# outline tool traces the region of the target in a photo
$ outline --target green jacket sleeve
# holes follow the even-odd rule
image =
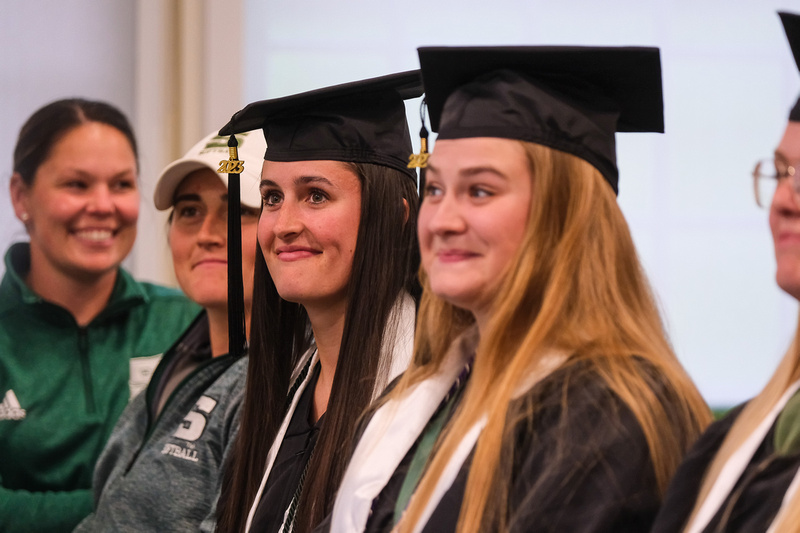
[[[21,490],[16,490],[0,487],[0,533],[44,533],[69,532],[87,515],[92,511],[92,497],[90,489],[59,492],[32,492]]]

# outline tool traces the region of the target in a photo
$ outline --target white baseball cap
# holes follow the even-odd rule
[[[173,206],[175,190],[185,177],[196,170],[207,168],[215,172],[227,188],[228,182],[228,173],[218,173],[220,162],[229,159],[228,136],[219,136],[215,131],[196,144],[181,158],[173,162],[162,171],[155,188],[154,201],[157,209],[166,210]],[[249,207],[261,208],[260,182],[262,166],[266,149],[266,143],[262,130],[255,130],[236,134],[239,159],[244,162],[244,171],[240,174],[241,203]]]

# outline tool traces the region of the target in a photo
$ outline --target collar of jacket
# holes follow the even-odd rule
[[[5,255],[5,261],[6,273],[0,283],[0,315],[12,311],[16,308],[27,306],[38,306],[44,309],[57,309],[67,314],[72,319],[71,314],[60,306],[46,301],[30,289],[25,282],[24,278],[30,267],[30,245],[26,242],[18,242],[9,247]],[[146,304],[150,298],[141,285],[124,269],[120,268],[107,306],[92,320],[92,324],[104,321],[141,304]],[[57,315],[62,313],[52,313]]]

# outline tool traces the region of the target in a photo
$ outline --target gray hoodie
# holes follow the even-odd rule
[[[95,510],[74,531],[79,532],[207,531],[215,529],[215,509],[222,479],[222,469],[239,427],[239,412],[246,379],[247,357],[236,359],[227,355],[210,358],[207,324],[203,315],[166,354],[146,390],[134,399],[123,413],[96,466],[94,477]],[[156,414],[159,397],[175,368],[187,358],[194,358],[194,368],[171,392],[160,413]]]

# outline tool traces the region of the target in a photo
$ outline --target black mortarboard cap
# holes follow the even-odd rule
[[[796,63],[798,70],[800,70],[800,15],[786,12],[779,12],[779,13],[789,45]],[[800,98],[799,98],[790,112],[789,119],[791,121],[800,122]]]
[[[418,49],[431,125],[440,140],[470,137],[502,137],[536,143],[576,155],[594,165],[617,192],[618,174],[616,163],[615,132],[664,132],[660,55],[658,48],[640,47],[514,46],[510,47],[423,47]]]
[[[422,85],[419,71],[415,70],[313,90],[290,96],[251,103],[233,115],[232,120],[220,130],[220,135],[228,135],[259,128],[263,129],[267,144],[265,159],[272,161],[329,160],[377,164],[397,169],[416,180],[416,171],[407,167],[412,148],[403,100],[422,96]]]

